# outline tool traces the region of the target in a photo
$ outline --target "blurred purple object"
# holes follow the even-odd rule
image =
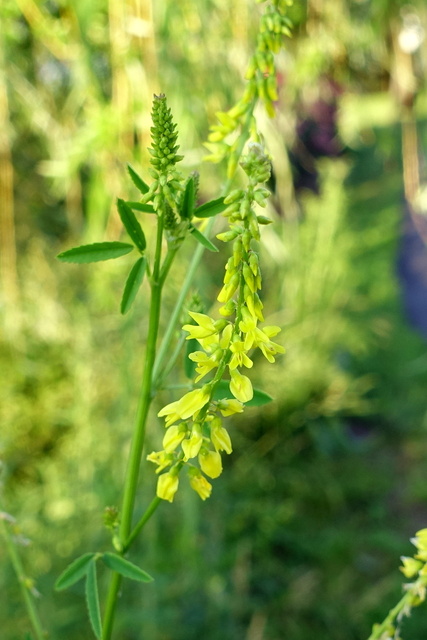
[[[299,105],[299,111],[300,115],[297,122],[295,143],[290,152],[290,159],[293,167],[294,183],[296,191],[307,189],[319,193],[318,176],[316,160],[323,157],[339,157],[343,152],[343,146],[339,138],[337,125],[338,105],[338,99],[342,91],[341,86],[331,79],[325,76],[319,80],[319,96],[314,102],[304,102]]]
[[[400,240],[397,264],[397,274],[399,279],[403,305],[407,318],[411,325],[419,331],[423,337],[427,340],[427,216],[413,212],[409,204],[405,201],[405,208],[402,234]]]

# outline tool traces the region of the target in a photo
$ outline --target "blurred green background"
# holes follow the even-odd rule
[[[266,322],[281,325],[287,353],[273,366],[256,361],[255,383],[275,397],[275,403],[233,419],[231,430],[235,449],[206,504],[184,486],[173,505],[164,504],[130,557],[157,578],[153,586],[124,586],[117,628],[117,638],[161,640],[361,640],[401,596],[400,556],[413,554],[408,538],[427,523],[427,262],[425,244],[427,116],[425,2],[393,0],[296,0],[289,13],[296,27],[279,58],[280,96],[274,121],[258,111],[258,124],[275,162],[271,214],[276,224],[265,229],[262,253]],[[37,585],[41,615],[52,639],[91,639],[80,582],[66,594],[52,592],[55,578],[74,557],[87,551],[108,548],[108,534],[101,525],[104,506],[118,504],[143,361],[147,289],[125,319],[118,312],[122,286],[128,270],[127,259],[87,267],[59,264],[56,253],[83,242],[119,239],[122,230],[114,205],[115,197],[137,198],[126,175],[126,161],[146,175],[152,93],[165,91],[179,128],[184,171],[201,171],[201,199],[219,195],[225,168],[202,163],[203,145],[216,110],[227,110],[241,97],[245,67],[254,45],[261,6],[249,0],[91,0],[3,0],[0,5],[0,372],[0,454],[2,462],[1,509],[13,514],[31,544],[21,550],[25,566]],[[0,635],[3,640],[22,640],[29,629],[9,560],[0,545]],[[194,285],[208,306],[215,299],[228,249],[206,256]],[[165,319],[171,308],[194,248],[189,242],[174,270],[165,297]],[[421,606],[403,626],[404,638],[418,640],[427,636],[427,612]],[[139,513],[151,498],[152,466],[144,463]],[[162,430],[153,410],[147,450],[159,447]]]

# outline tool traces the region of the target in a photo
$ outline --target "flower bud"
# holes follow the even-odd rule
[[[204,473],[208,476],[213,479],[219,476],[222,472],[222,464],[221,455],[216,451],[201,451],[198,457],[200,467]]]
[[[164,436],[163,441],[163,447],[166,453],[170,453],[174,451],[179,444],[181,443],[185,436],[187,431],[185,423],[178,425],[174,425],[168,428]]]
[[[218,418],[212,422],[211,429],[211,441],[215,448],[218,452],[224,450],[227,454],[231,454],[232,450],[232,445],[230,437],[227,431],[221,424],[221,420]]]
[[[237,369],[231,369],[230,372],[231,379],[230,384],[230,390],[234,397],[240,401],[244,403],[250,401],[253,396],[253,389],[252,384],[250,380],[247,376],[242,375]]]
[[[200,472],[197,474],[190,474],[190,485],[198,494],[202,500],[206,500],[211,494],[212,486]]]
[[[158,497],[164,500],[171,502],[173,501],[176,492],[177,492],[179,483],[179,479],[176,473],[172,472],[168,472],[159,476],[157,484],[157,488],[156,492]]]
[[[190,438],[183,440],[181,445],[185,455],[184,460],[186,461],[197,456],[199,452],[203,442],[203,437],[201,431],[200,425],[197,423],[195,423]]]

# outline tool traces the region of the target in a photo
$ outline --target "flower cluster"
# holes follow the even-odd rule
[[[178,135],[177,126],[173,121],[171,111],[168,107],[165,94],[154,95],[152,111],[153,126],[151,130],[152,138],[152,147],[148,149],[151,156],[150,161],[152,167],[149,171],[153,181],[149,189],[141,199],[141,203],[145,204],[152,201],[155,211],[164,215],[165,227],[171,229],[177,225],[175,214],[179,214],[176,194],[183,192],[182,177],[175,167],[176,163],[182,160],[184,156],[176,154],[180,146],[176,144]]]
[[[248,116],[253,127],[253,119],[251,115],[258,98],[262,101],[269,116],[274,117],[275,113],[274,104],[278,99],[277,76],[274,55],[278,53],[282,47],[284,35],[291,37],[291,31],[292,23],[286,15],[287,7],[293,3],[289,0],[272,0],[267,6],[261,20],[256,49],[249,62],[245,76],[248,81],[243,97],[228,111],[215,113],[219,123],[210,127],[210,132],[206,146],[211,153],[205,159],[212,162],[219,162],[228,157],[228,166],[227,173],[229,178],[233,176],[238,162],[240,141],[238,136],[230,145],[225,140],[240,128],[244,128],[245,121]]]
[[[191,487],[204,499],[210,496],[212,487],[206,477],[213,479],[222,473],[221,452],[230,454],[232,450],[230,435],[222,423],[223,417],[242,412],[245,403],[251,400],[254,394],[251,380],[241,371],[253,367],[251,351],[257,347],[269,362],[274,362],[276,353],[282,353],[285,349],[271,340],[281,329],[276,326],[258,327],[259,323],[264,321],[263,306],[258,294],[261,287],[261,275],[256,247],[260,237],[259,224],[269,223],[268,219],[255,213],[254,208],[255,202],[264,207],[269,193],[262,185],[268,180],[270,173],[270,161],[259,144],[251,143],[247,154],[240,163],[248,177],[249,183],[246,190],[240,189],[231,192],[224,201],[227,206],[223,214],[229,220],[229,230],[216,236],[220,240],[233,243],[232,255],[226,265],[224,283],[217,299],[223,305],[219,310],[222,317],[217,320],[203,313],[190,312],[193,323],[184,325],[183,329],[188,333],[187,340],[195,340],[202,348],[188,355],[196,365],[196,383],[209,375],[213,376],[209,382],[187,393],[180,399],[165,406],[158,415],[165,418],[166,433],[163,439],[163,450],[149,454],[148,459],[157,465],[157,474],[166,471],[159,476],[156,495],[171,502],[178,488],[180,469],[187,466]],[[219,382],[228,371],[230,397],[218,398]]]
[[[427,590],[427,529],[426,528],[417,532],[411,540],[417,550],[413,557],[401,556],[402,564],[400,569],[406,578],[415,580],[404,585],[405,594],[396,606],[392,608],[383,623],[374,625],[372,633],[369,640],[400,640],[400,633],[399,629],[400,623],[404,617],[408,617],[411,613],[412,608],[417,606],[426,600]]]

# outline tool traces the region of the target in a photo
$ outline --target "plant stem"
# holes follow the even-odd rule
[[[6,546],[9,556],[20,586],[27,611],[36,639],[37,640],[45,640],[47,636],[44,632],[42,626],[37,609],[35,606],[32,595],[27,584],[29,579],[26,577],[20,557],[12,540],[6,524],[1,513],[0,516],[1,528],[6,544]]]
[[[155,255],[151,283],[151,295],[147,341],[144,370],[143,374],[135,427],[128,461],[122,507],[119,533],[123,548],[128,540],[131,528],[142,453],[145,437],[147,416],[152,399],[152,378],[160,316],[162,286],[164,282],[165,274],[160,280],[160,271],[163,230],[163,218],[159,216],[158,223]],[[118,593],[121,582],[121,576],[114,572],[111,578],[104,615],[103,632],[102,640],[107,640],[111,638]],[[168,269],[173,261],[168,260]]]
[[[409,605],[409,612],[411,608],[411,603],[417,590],[416,588],[420,581],[418,581],[412,585],[413,588],[405,593],[395,606],[391,609],[382,623],[375,625],[374,630],[367,640],[380,640],[382,635],[392,626],[394,625],[395,621],[398,617],[405,609]],[[420,583],[424,586],[426,583]]]
[[[199,244],[193,254],[193,258],[187,271],[187,274],[174,307],[160,345],[153,372],[153,382],[157,388],[162,372],[162,367],[164,359],[168,354],[173,336],[183,305],[193,281],[195,273],[198,267],[205,248]],[[206,230],[208,235],[212,228],[214,221],[211,217]]]
[[[123,551],[125,552],[131,545],[142,529],[146,523],[151,517],[158,507],[162,501],[161,499],[156,496],[151,502],[142,516],[132,531],[129,537],[124,545]]]

